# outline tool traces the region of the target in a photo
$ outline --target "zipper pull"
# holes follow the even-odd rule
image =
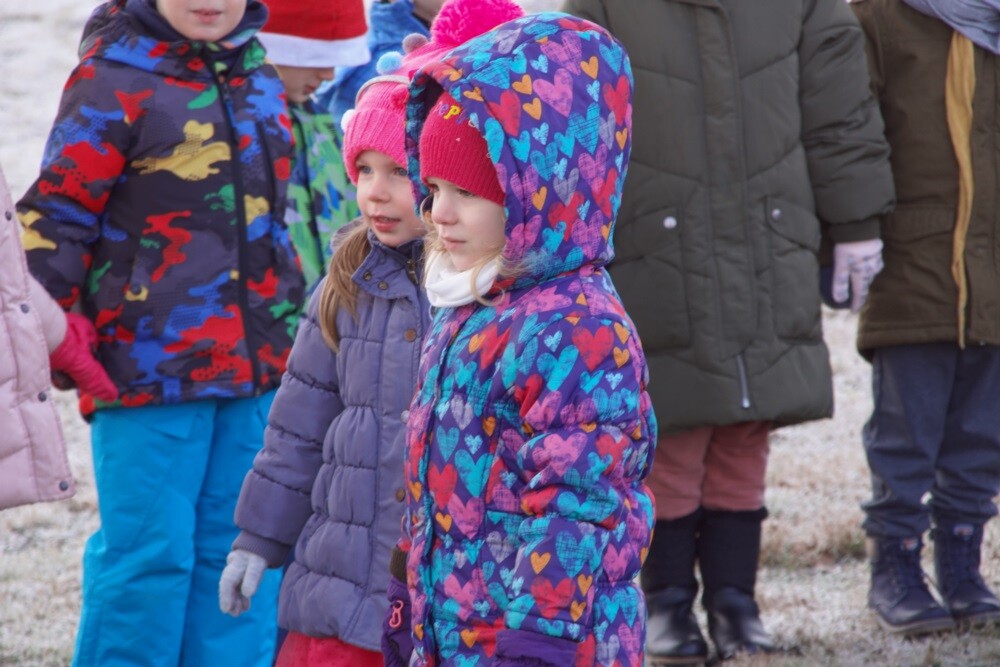
[[[393,603],[391,616],[389,620],[389,626],[393,629],[398,629],[402,624],[402,611],[405,604],[402,600],[397,599]]]

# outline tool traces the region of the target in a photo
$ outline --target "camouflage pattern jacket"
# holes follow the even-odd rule
[[[67,310],[79,301],[99,331],[99,358],[120,390],[122,406],[185,402],[202,398],[250,396],[276,387],[284,370],[304,292],[302,275],[282,216],[290,164],[291,132],[281,83],[274,69],[264,63],[264,50],[252,35],[227,55],[228,67],[222,69],[212,48],[204,43],[158,40],[143,31],[142,23],[118,1],[98,6],[85,28],[79,63],[67,83],[44,156],[40,176],[18,204],[30,270]],[[86,395],[80,402],[85,413],[98,406]]]

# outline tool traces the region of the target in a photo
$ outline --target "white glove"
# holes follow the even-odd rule
[[[256,592],[264,572],[267,568],[266,560],[260,556],[244,550],[235,549],[227,555],[227,564],[222,573],[219,583],[219,604],[222,611],[235,617],[248,610],[250,606],[250,599]]]
[[[882,256],[883,243],[879,238],[869,240],[836,244],[834,248],[834,259],[831,292],[833,300],[839,303],[846,301],[851,296],[851,311],[856,313],[860,310],[867,296],[870,284],[883,267]]]

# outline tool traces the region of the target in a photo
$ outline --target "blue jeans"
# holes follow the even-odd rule
[[[874,410],[862,433],[872,479],[873,498],[862,505],[867,515],[863,527],[873,537],[898,538],[922,535],[932,521],[961,522],[982,525],[998,512],[993,500],[1000,489],[1000,346],[970,346],[963,350],[951,343],[929,343],[878,348],[873,357],[873,388]]]
[[[264,427],[274,392],[256,398],[207,400],[175,405],[98,410],[92,422],[92,444],[101,526],[86,544],[83,562],[83,602],[73,665],[78,667],[212,665],[269,666],[273,659],[280,571],[267,572],[248,612],[235,619],[219,611],[218,581],[231,545],[238,532],[232,518],[244,477],[262,444]]]

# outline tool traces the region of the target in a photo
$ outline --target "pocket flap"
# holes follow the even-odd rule
[[[786,200],[768,197],[765,202],[766,208],[765,214],[769,226],[780,236],[802,247],[818,252],[822,237],[818,220],[813,212]]]
[[[955,224],[955,212],[951,207],[939,208],[916,208],[900,207],[886,216],[882,225],[883,238],[906,242],[934,235],[953,231]]]
[[[615,231],[615,241],[616,261],[621,262],[633,260],[647,255],[671,243],[677,242],[682,226],[682,218],[680,210],[676,207],[664,207],[635,217],[629,224],[617,227]]]

